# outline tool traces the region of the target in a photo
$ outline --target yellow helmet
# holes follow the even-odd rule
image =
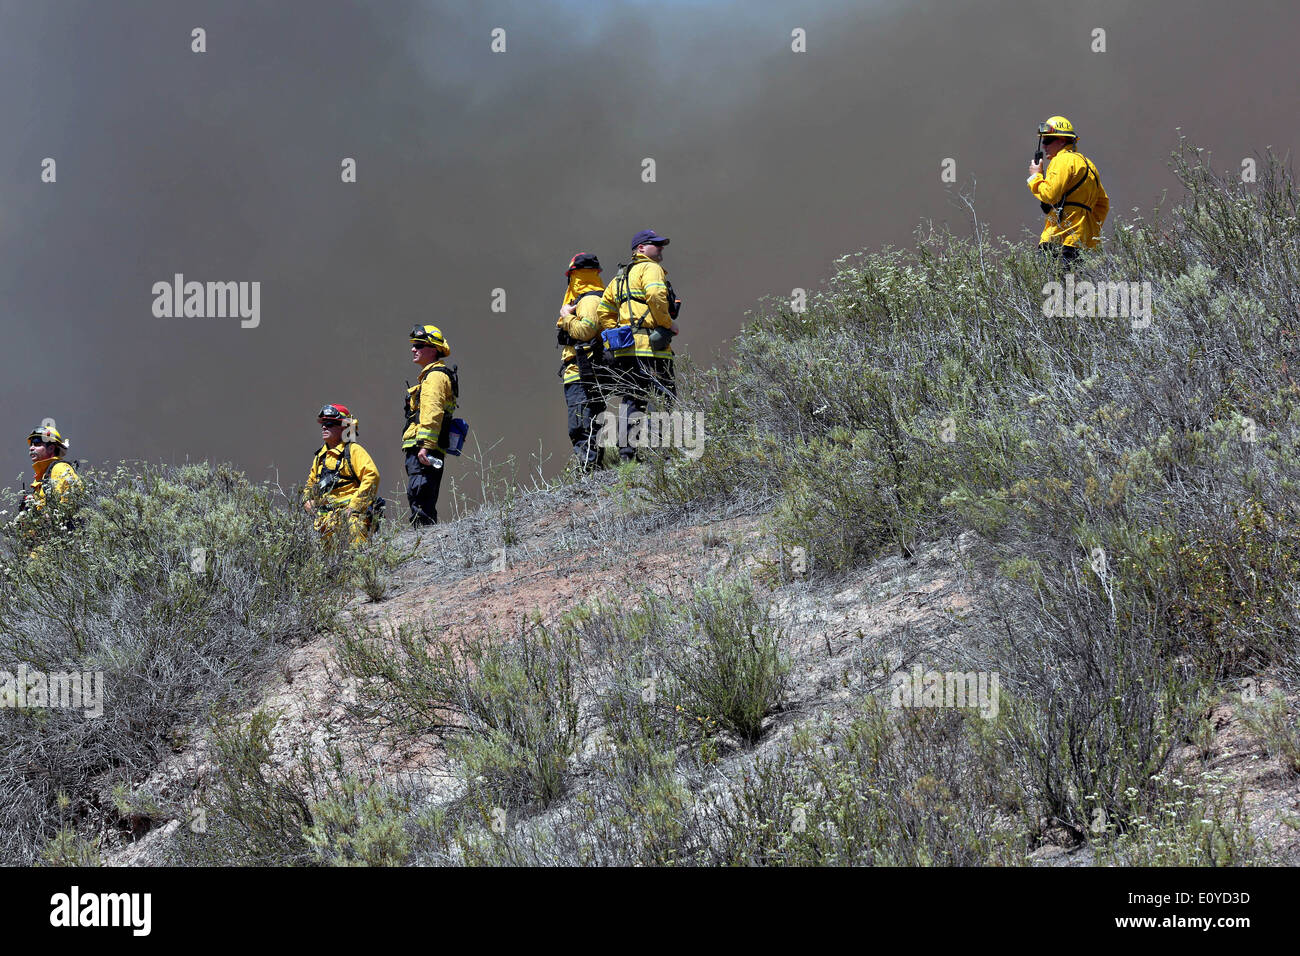
[[[433,325],[417,325],[411,330],[410,339],[413,345],[430,345],[438,349],[444,355],[449,355],[450,349],[440,329]]]
[[[1039,137],[1054,136],[1074,139],[1078,139],[1071,122],[1063,116],[1057,115],[1051,117],[1045,122],[1039,125],[1037,130]]]
[[[27,441],[29,445],[34,441],[57,445],[66,450],[70,447],[70,443],[61,434],[53,424],[47,425],[42,424],[30,432]]]

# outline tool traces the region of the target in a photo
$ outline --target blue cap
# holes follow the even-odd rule
[[[659,236],[655,230],[651,229],[639,231],[632,239],[631,248],[634,252],[639,245],[646,243],[653,243],[666,246],[670,241],[670,239]]]

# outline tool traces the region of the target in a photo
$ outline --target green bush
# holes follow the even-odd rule
[[[669,677],[664,692],[681,713],[707,727],[717,726],[734,734],[747,744],[754,744],[763,733],[765,718],[777,711],[786,699],[789,664],[783,631],[774,622],[766,604],[757,600],[750,587],[727,584],[696,589],[679,617],[684,627],[673,633],[661,664]],[[673,621],[673,612],[661,601],[654,610],[667,622]]]
[[[1099,862],[1120,866],[1232,866],[1259,865],[1270,861],[1254,835],[1244,809],[1244,786],[1230,784],[1222,774],[1212,771],[1195,781],[1186,781],[1163,774],[1154,781],[1154,795],[1131,788],[1124,796],[1149,808],[1145,813],[1128,813],[1126,826],[1121,830],[1098,813],[1091,828]]]
[[[581,664],[572,632],[533,626],[516,637],[475,636],[458,645],[437,640],[433,631],[401,628],[387,636],[369,631],[343,635],[340,646],[341,661],[350,672],[364,679],[370,713],[382,715],[416,734],[434,730],[452,734],[448,751],[463,765],[472,790],[483,807],[513,807],[536,801],[546,806],[564,792],[567,763],[578,743],[577,670]]]
[[[175,812],[185,823],[170,846],[171,862],[187,865],[227,865],[290,866],[296,865],[373,866],[407,865],[414,862],[416,842],[445,844],[450,839],[441,816],[420,809],[414,792],[349,771],[344,754],[333,746],[322,756],[300,749],[279,764],[272,760],[270,740],[277,717],[259,710],[245,723],[221,717],[212,725],[213,772],[205,777],[192,805]]]
[[[861,714],[844,729],[816,728],[774,757],[760,761],[735,784],[731,806],[720,814],[716,863],[754,865],[984,865],[1020,862],[1028,845],[1018,806],[1001,775],[1006,771],[989,748],[991,735],[977,716],[957,710],[910,709],[898,714],[868,700]]]
[[[1300,720],[1292,713],[1284,695],[1280,691],[1276,691],[1265,700],[1247,705],[1244,710],[1243,719],[1248,729],[1262,739],[1267,754],[1278,758],[1284,768],[1292,774],[1300,775]]]
[[[365,782],[350,774],[341,782],[337,793],[311,804],[311,823],[303,833],[318,862],[329,865],[356,866],[389,866],[406,864],[412,855],[412,838],[405,825],[412,811],[409,801],[377,784]]]
[[[273,488],[255,486],[226,466],[120,467],[111,473],[85,473],[86,495],[73,530],[42,529],[37,553],[29,558],[32,543],[21,523],[0,530],[0,670],[102,673],[103,715],[89,718],[81,708],[0,708],[0,744],[7,756],[0,768],[0,859],[10,863],[32,862],[61,827],[61,814],[78,833],[130,832],[133,825],[100,795],[115,784],[138,784],[170,750],[174,730],[200,720],[210,709],[235,707],[245,699],[251,678],[270,669],[288,644],[325,627],[347,596],[339,558],[323,553],[309,518]],[[60,812],[56,797],[61,791],[71,805]]]
[[[301,773],[272,764],[270,737],[278,718],[260,709],[244,724],[230,718],[217,718],[211,726],[213,768],[189,813],[183,814],[186,823],[201,819],[201,825],[179,828],[175,849],[179,861],[187,865],[248,865],[269,866],[302,865],[313,862],[312,846],[305,833],[315,825],[308,782],[317,780],[314,766],[309,761],[306,781]]]

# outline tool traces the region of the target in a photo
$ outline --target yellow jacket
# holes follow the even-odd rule
[[[660,264],[637,252],[633,257],[628,273],[625,290],[622,276],[617,276],[607,286],[600,302],[598,312],[601,331],[611,329],[619,325],[640,325],[644,330],[634,331],[634,348],[615,351],[614,357],[651,357],[671,359],[674,355],[670,343],[660,350],[651,350],[648,331],[655,326],[668,330],[672,324],[669,308],[666,273]]]
[[[304,492],[304,500],[317,502],[319,510],[315,522],[316,529],[328,543],[336,531],[346,524],[350,544],[359,545],[368,537],[373,526],[369,509],[377,498],[380,476],[373,459],[358,442],[340,443],[332,447],[323,446],[313,460]],[[338,479],[331,489],[323,494],[318,484],[323,471],[338,470]]]
[[[57,504],[62,505],[69,503],[69,498],[84,487],[72,464],[60,458],[48,458],[34,463],[34,483],[25,500],[27,509],[19,515],[17,519],[25,529],[22,535],[33,544],[44,536],[37,528],[37,516],[45,509],[47,502],[47,482]],[[44,545],[36,545],[29,553],[28,558],[33,561],[40,558]]]
[[[450,414],[457,405],[448,367],[440,359],[422,368],[416,384],[408,390],[407,404],[408,416],[416,419],[408,424],[403,434],[403,450],[421,448],[445,453],[451,421]]]
[[[304,490],[304,501],[322,500],[329,509],[350,507],[356,513],[364,512],[375,502],[380,482],[380,475],[374,460],[360,444],[342,442],[332,447],[322,446],[315,456]],[[332,488],[323,495],[318,485],[323,471],[338,471],[338,477]],[[342,461],[345,447],[348,453],[346,462]]]
[[[576,303],[575,311],[568,316],[562,315],[557,318],[557,328],[564,330],[572,339],[581,342],[590,342],[597,338],[600,330],[599,317],[599,304],[604,287],[598,269],[577,269],[570,276],[562,306]],[[571,345],[565,345],[562,352],[562,378],[565,385],[578,381],[580,377],[576,349]]]
[[[1094,165],[1071,146],[1064,146],[1048,164],[1046,174],[1036,174],[1028,179],[1028,187],[1037,200],[1054,206],[1064,198],[1067,204],[1062,208],[1060,223],[1055,208],[1046,217],[1039,243],[1060,243],[1067,246],[1097,247],[1101,227],[1108,215],[1109,199]],[[1077,182],[1081,184],[1066,196],[1067,191]]]
[[[50,458],[34,462],[34,484],[29,494],[32,510],[41,511],[46,505],[46,478],[57,500],[62,503],[71,489],[81,489],[82,483],[71,463],[59,458]]]

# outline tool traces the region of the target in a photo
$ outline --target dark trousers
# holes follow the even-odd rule
[[[653,399],[656,409],[666,409],[675,402],[675,385],[672,359],[629,357],[615,360],[616,390],[620,398],[618,409],[619,457],[625,461],[634,459],[649,402]]]
[[[436,506],[444,468],[423,465],[418,458],[418,449],[407,449],[406,456],[407,492],[410,509],[410,523],[417,526],[435,524],[437,520]],[[441,455],[431,452],[430,455],[439,459],[441,464]]]
[[[1068,246],[1058,243],[1044,242],[1039,245],[1039,250],[1053,260],[1059,260],[1065,263],[1073,262],[1080,257],[1080,248],[1076,246]]]
[[[579,463],[587,468],[598,467],[601,457],[601,450],[593,434],[594,417],[600,409],[599,394],[594,381],[581,379],[564,385],[564,390],[568,416],[568,434]]]

